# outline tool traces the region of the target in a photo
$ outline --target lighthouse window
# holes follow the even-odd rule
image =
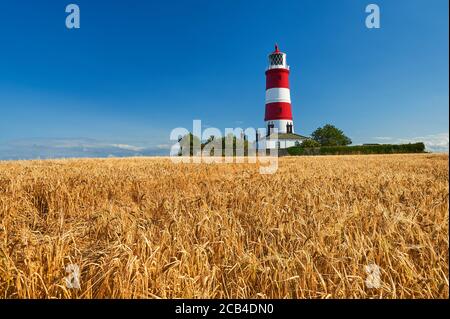
[[[273,65],[283,65],[283,55],[281,54],[273,54],[271,55],[270,56],[270,64]]]
[[[271,122],[269,122],[268,127],[267,136],[271,135],[274,128],[274,124]]]
[[[287,133],[292,133],[293,125],[292,123],[289,123],[286,125],[286,129]]]

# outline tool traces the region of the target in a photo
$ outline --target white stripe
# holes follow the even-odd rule
[[[288,123],[292,123],[293,125],[293,120],[269,120],[265,121],[266,125],[266,129],[269,123],[273,123],[274,124],[274,128],[276,128],[278,129],[278,133],[287,133],[287,125]],[[294,126],[292,132],[294,133]]]
[[[291,103],[290,94],[290,89],[286,88],[273,88],[266,90],[266,104],[271,103],[280,102],[284,102]]]

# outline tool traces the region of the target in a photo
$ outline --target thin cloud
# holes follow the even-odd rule
[[[170,148],[174,145],[170,144],[158,144],[160,145],[156,145],[157,150],[158,149],[162,149],[165,150],[172,149]]]
[[[151,144],[144,146],[137,146],[132,144],[118,143],[81,138],[70,138],[48,139],[43,138],[39,139],[24,139],[0,144],[0,160],[17,159],[52,158],[94,157],[105,157],[112,156],[116,157],[137,156],[168,155],[169,146],[164,144]]]
[[[101,144],[98,146],[109,146],[118,148],[126,150],[137,151],[135,152],[141,151],[145,149],[144,147],[140,147],[126,144],[107,144],[103,145]]]

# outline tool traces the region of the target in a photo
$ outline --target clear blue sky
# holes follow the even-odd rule
[[[291,89],[293,113],[297,133],[308,135],[319,126],[330,122],[343,129],[356,143],[426,137],[446,136],[448,148],[449,83],[448,0],[398,0],[392,1],[324,0],[264,1],[198,0],[184,1],[28,0],[9,1],[3,0],[0,9],[0,143],[20,139],[47,138],[88,138],[132,145],[152,145],[168,143],[169,131],[178,126],[192,128],[192,119],[201,119],[203,124],[223,129],[227,127],[263,127],[266,59],[276,41],[287,55],[291,70]],[[81,29],[69,31],[65,26],[65,6],[71,2],[79,5],[81,10]],[[365,6],[375,2],[381,7],[381,30],[365,28]]]

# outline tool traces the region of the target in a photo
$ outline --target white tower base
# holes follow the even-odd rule
[[[268,130],[270,124],[273,124],[273,128],[275,128],[277,129],[279,134],[284,133],[288,133],[287,126],[289,124],[293,125],[292,126],[292,131],[290,132],[289,133],[295,133],[294,129],[293,122],[292,120],[271,120],[269,121],[265,121],[265,122],[267,133],[269,133]],[[273,129],[271,129],[271,134],[273,131]]]

